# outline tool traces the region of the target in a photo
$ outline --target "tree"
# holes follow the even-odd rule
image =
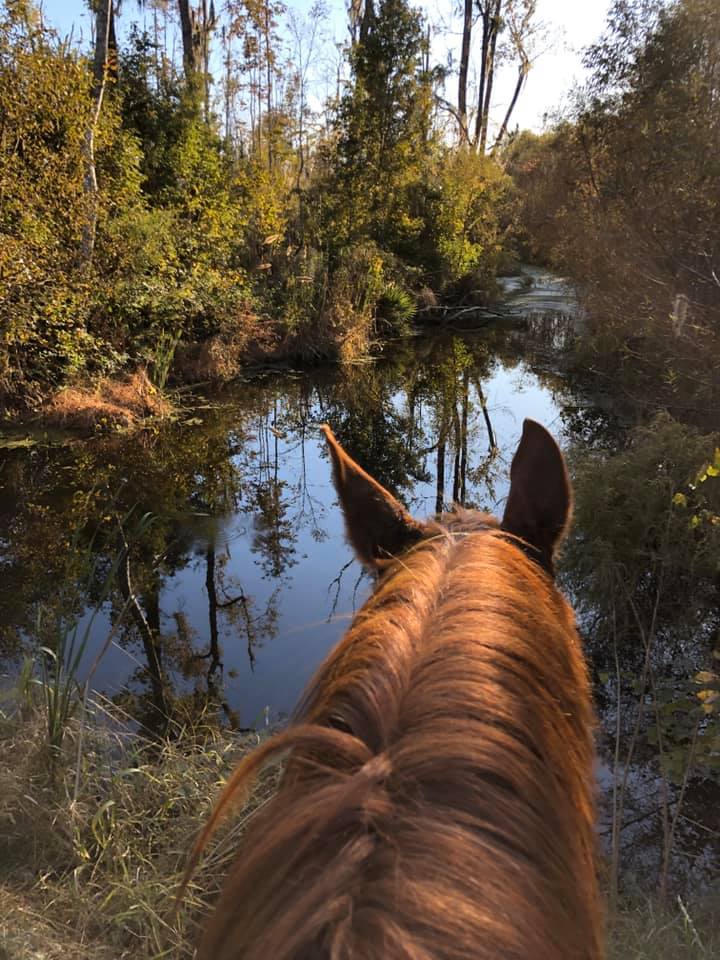
[[[340,243],[365,234],[385,249],[400,253],[416,236],[420,226],[413,208],[425,158],[428,154],[432,79],[425,69],[424,56],[427,42],[421,15],[404,0],[381,0],[376,11],[366,5],[360,38],[350,51],[352,78],[340,103],[335,169],[338,180],[333,228]]]
[[[459,63],[457,109],[445,101],[441,101],[443,106],[451,112],[457,122],[461,139],[480,153],[485,153],[487,148],[494,86],[498,68],[501,63],[517,61],[518,77],[514,91],[493,145],[493,151],[500,144],[507,132],[510,121],[532,62],[532,44],[540,29],[536,21],[537,0],[463,0],[463,22],[461,51]],[[472,133],[468,105],[468,85],[476,21],[480,27],[480,56],[477,70],[478,78],[474,127]],[[503,36],[508,37],[508,42],[502,43]]]
[[[462,46],[460,61],[458,83],[458,121],[461,133],[467,141],[468,138],[467,93],[468,77],[472,32],[474,20],[473,11],[473,0],[464,0],[463,13],[463,23]]]
[[[84,187],[87,208],[85,222],[83,227],[80,254],[81,263],[88,265],[92,259],[95,243],[98,213],[98,187],[95,160],[95,136],[106,88],[111,34],[114,39],[114,9],[112,0],[95,0],[95,44],[93,64],[92,108],[85,135],[84,148],[85,164]]]
[[[536,11],[537,0],[521,0],[521,2],[509,3],[506,13],[508,31],[510,39],[511,57],[513,53],[517,60],[517,80],[511,99],[493,146],[493,151],[499,147],[507,133],[511,118],[532,64],[532,44],[536,40],[539,29],[534,20]]]
[[[219,22],[215,10],[214,0],[210,0],[209,7],[207,0],[200,0],[197,9],[193,8],[188,0],[178,0],[183,48],[183,60],[186,82],[191,89],[196,89],[202,80],[202,91],[205,120],[209,122],[210,46],[210,37]]]

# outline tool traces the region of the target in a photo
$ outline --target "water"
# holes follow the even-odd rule
[[[328,421],[351,453],[422,518],[458,500],[498,512],[506,495],[508,466],[527,415],[562,435],[561,379],[548,368],[549,353],[558,346],[546,335],[572,304],[555,279],[538,276],[519,282],[501,306],[509,318],[475,332],[442,331],[389,347],[384,358],[340,372],[292,373],[239,383],[151,433],[61,446],[8,449],[1,471],[0,545],[4,588],[0,606],[0,631],[6,674],[12,674],[26,641],[52,632],[60,611],[86,625],[112,556],[119,550],[118,519],[133,513],[121,523],[130,544],[130,577],[147,621],[160,639],[159,666],[170,682],[169,699],[200,704],[210,691],[235,726],[252,727],[286,717],[316,666],[340,636],[368,588],[346,544],[318,425]],[[153,691],[146,646],[128,615],[92,673],[91,686],[144,720]],[[94,617],[79,676],[87,676],[124,601],[116,590]],[[154,517],[148,530],[136,538],[134,527],[144,513]],[[98,568],[87,573],[88,559]]]
[[[144,433],[55,446],[41,444],[5,450],[0,466],[0,671],[11,684],[25,653],[41,644],[56,649],[59,623],[87,626],[89,639],[78,672],[98,697],[109,699],[135,723],[161,730],[168,715],[179,720],[192,715],[246,730],[286,719],[315,668],[344,632],[352,614],[367,594],[368,584],[346,543],[319,424],[329,422],[346,449],[420,518],[458,501],[500,514],[507,491],[509,466],[526,416],[543,422],[567,449],[611,448],[621,440],[623,419],[615,404],[567,371],[568,348],[580,321],[571,293],[559,279],[534,270],[503,282],[505,293],[492,318],[463,314],[461,331],[457,323],[387,347],[384,357],[340,371],[267,373],[197,401],[175,420]],[[657,870],[657,772],[647,751],[635,762],[629,783],[634,795],[627,838],[642,840],[643,854],[631,850],[633,872]],[[143,632],[129,612],[111,634],[126,601],[115,580],[107,600],[101,600],[111,565],[125,537],[129,545],[129,581],[148,628]],[[712,877],[718,858],[718,840],[689,825],[683,835],[696,872]],[[598,696],[604,727],[601,782],[610,783],[614,710]],[[590,636],[589,652],[596,677],[614,667]],[[707,807],[707,784],[687,793]],[[689,822],[698,823],[703,811],[689,808]],[[631,649],[626,670],[636,669]]]

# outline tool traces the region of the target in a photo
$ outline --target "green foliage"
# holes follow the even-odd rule
[[[718,477],[720,477],[720,448],[716,448],[712,460],[704,465],[698,472],[692,482],[687,484],[686,492],[678,491],[673,498],[674,505],[689,510],[688,523],[693,530],[706,524],[713,526],[720,526],[720,515],[717,508],[718,500]],[[717,565],[720,573],[720,558]],[[703,486],[710,480],[709,487]]]
[[[0,16],[0,194],[0,394],[31,405],[71,381],[121,373],[123,367],[146,365],[162,385],[174,375],[211,377],[206,360],[213,351],[223,355],[222,375],[233,375],[246,351],[292,352],[310,358],[350,359],[369,349],[380,334],[406,331],[414,313],[413,290],[428,284],[442,291],[461,276],[472,275],[474,284],[490,285],[501,247],[505,180],[493,161],[448,148],[433,129],[433,72],[427,67],[427,39],[422,15],[405,0],[380,0],[359,40],[346,49],[351,75],[321,138],[310,133],[308,100],[304,99],[300,130],[294,127],[298,74],[284,97],[269,95],[278,71],[276,24],[281,7],[233,6],[233,31],[244,38],[243,69],[256,78],[259,113],[247,144],[237,147],[212,114],[197,75],[189,79],[157,50],[152,38],[132,28],[109,77],[94,139],[98,213],[92,262],[80,256],[90,200],[86,181],[93,81],[90,63],[42,26],[33,3],[7,4]],[[192,350],[203,362],[185,363]]]
[[[720,486],[707,483],[707,455],[714,450],[715,439],[699,433],[662,414],[647,426],[633,429],[626,447],[616,452],[584,451],[574,458],[575,490],[575,531],[567,548],[563,576],[583,619],[592,620],[594,642],[601,645],[603,659],[615,649],[636,683],[640,672],[651,671],[647,689],[639,687],[634,695],[650,700],[645,710],[650,721],[645,734],[656,749],[664,774],[679,785],[688,771],[720,778],[720,731],[717,724],[718,664],[710,664],[713,640],[719,626],[717,595],[720,549],[720,524],[693,521],[694,516],[715,517],[720,511]],[[608,671],[614,674],[617,665],[610,660]]]
[[[677,505],[676,495],[687,488],[714,447],[714,441],[665,415],[659,415],[649,425],[633,429],[626,447],[613,454],[598,450],[582,451],[574,461],[576,499],[575,510],[576,533],[569,545],[568,579],[581,604],[609,625],[615,608],[615,624],[637,643],[637,630],[627,605],[632,601],[647,621],[657,601],[659,626],[677,638],[691,635],[713,617],[718,557],[720,553],[720,527],[709,524],[701,528],[689,522],[688,511]],[[706,483],[708,510],[720,511],[720,488],[711,489]]]
[[[425,42],[421,15],[404,0],[381,0],[366,37],[352,47],[350,57],[353,79],[340,102],[336,145],[333,152],[325,231],[335,246],[344,246],[368,237],[384,250],[401,255],[411,250],[423,227],[415,201],[422,184],[424,164],[430,152],[430,78],[423,70]]]
[[[382,323],[387,324],[390,329],[398,333],[407,333],[410,327],[410,323],[415,315],[416,311],[415,301],[411,293],[394,282],[390,282],[384,288],[378,299],[376,307],[376,318]]]
[[[435,284],[442,288],[445,284],[470,275],[479,276],[486,286],[494,278],[503,245],[501,225],[507,202],[509,180],[492,158],[479,155],[473,150],[461,148],[456,150],[440,149],[432,167],[432,186],[427,193],[424,235],[427,269]]]
[[[77,283],[69,283],[80,235],[82,148],[84,133],[83,103],[89,94],[88,76],[80,63],[53,45],[39,29],[24,29],[22,20],[11,11],[0,12],[0,114],[4,131],[0,148],[0,375],[5,384],[30,367],[29,375],[52,376],[58,363],[78,361],[73,352],[67,357],[76,312],[87,313],[87,292]]]
[[[77,586],[80,594],[88,593],[92,585],[100,583],[91,609],[78,613],[83,606],[78,597],[65,599],[60,606],[51,607],[48,613],[50,621],[49,629],[52,645],[40,647],[37,653],[39,668],[39,684],[44,704],[47,727],[47,743],[55,760],[60,755],[68,724],[81,700],[78,675],[95,622],[110,594],[120,565],[124,559],[124,552],[120,549],[115,550],[107,569],[100,572],[98,559],[94,552],[94,535],[88,543],[83,543],[83,531],[78,529],[71,536],[67,550],[77,555],[77,564],[83,579]],[[145,517],[136,525],[138,535],[142,535],[151,518]],[[48,632],[48,626],[40,621],[37,626],[37,636]],[[41,606],[39,621],[47,614]],[[96,490],[92,490],[88,499],[94,499]]]

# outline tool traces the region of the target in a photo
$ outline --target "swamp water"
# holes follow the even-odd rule
[[[327,421],[348,451],[420,518],[458,502],[500,513],[507,491],[509,466],[526,416],[539,420],[567,447],[612,446],[622,427],[607,397],[595,396],[564,372],[566,353],[579,319],[576,305],[561,281],[535,270],[504,281],[505,296],[490,316],[463,313],[443,329],[385,347],[384,357],[343,370],[258,375],[193,404],[184,416],[143,433],[54,446],[39,444],[0,451],[0,685],[10,687],[27,652],[40,646],[78,656],[77,678],[88,681],[95,697],[149,729],[166,731],[191,715],[242,729],[258,729],[284,721],[319,662],[341,636],[370,587],[346,544],[319,425]],[[633,874],[653,874],[658,863],[658,786],[650,765],[639,762],[633,767],[622,847]],[[677,832],[684,846],[680,880],[706,880],[718,874],[717,826],[692,809]],[[610,707],[602,716],[608,755],[614,718]],[[599,778],[610,795],[611,767],[604,763]],[[129,549],[119,577],[113,575],[125,542]],[[694,791],[704,809],[706,784]],[[607,665],[593,662],[596,679]]]

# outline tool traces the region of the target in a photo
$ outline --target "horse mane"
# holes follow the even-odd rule
[[[583,960],[602,957],[601,915],[597,887],[594,825],[592,713],[587,674],[571,611],[546,572],[488,517],[472,522],[460,514],[394,561],[342,640],[320,668],[304,696],[292,726],[250,755],[234,773],[195,850],[194,861],[219,821],[269,759],[286,753],[286,769],[277,794],[253,819],[202,939],[199,960]]]

